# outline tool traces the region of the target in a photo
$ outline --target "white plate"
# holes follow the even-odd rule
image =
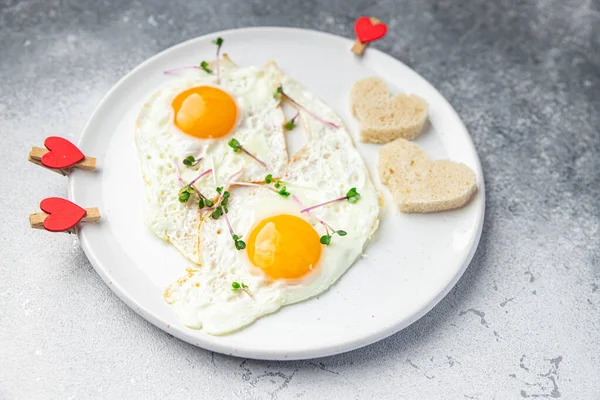
[[[79,144],[84,153],[97,157],[100,169],[95,173],[76,171],[70,175],[69,198],[84,207],[99,206],[102,217],[101,223],[84,225],[79,231],[82,247],[96,270],[113,291],[136,312],[161,329],[185,341],[210,350],[238,356],[262,359],[302,359],[336,354],[366,345],[386,337],[408,326],[429,311],[453,287],[468,265],[478,244],[484,216],[484,183],[479,159],[467,130],[449,103],[424,79],[399,61],[373,48],[368,49],[361,59],[349,52],[353,41],[328,34],[305,30],[281,28],[249,28],[221,32],[191,40],[166,50],[143,63],[116,84],[96,109],[85,129]],[[219,36],[225,38],[224,49],[238,65],[260,65],[274,58],[281,68],[323,99],[341,116],[356,139],[358,127],[349,110],[349,92],[353,83],[360,78],[376,75],[386,80],[392,90],[418,94],[430,104],[430,123],[425,133],[416,140],[432,158],[448,158],[465,163],[477,173],[479,189],[477,195],[465,208],[456,211],[425,215],[402,215],[392,206],[390,197],[386,193],[386,206],[382,209],[380,227],[362,258],[333,286],[319,297],[283,309],[230,336],[215,337],[185,327],[178,322],[171,308],[163,299],[163,292],[167,285],[183,274],[187,261],[173,248],[150,233],[141,222],[142,181],[133,140],[134,121],[142,104],[157,87],[171,78],[161,73],[166,68],[195,64],[202,60],[214,58],[215,47],[210,41]],[[382,188],[374,169],[379,146],[360,143],[354,140],[368,165],[376,185]]]

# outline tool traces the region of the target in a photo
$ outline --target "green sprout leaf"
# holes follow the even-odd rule
[[[295,126],[295,119],[292,119],[287,122],[286,122],[284,126],[286,130],[293,130]]]
[[[183,160],[183,164],[187,166],[192,166],[195,162],[196,161],[194,157],[193,156],[189,156],[184,159]]]
[[[221,207],[220,207],[216,209],[211,213],[211,217],[216,220],[217,219],[220,217],[221,217],[223,212]]]
[[[240,240],[236,240],[235,242],[235,246],[237,250],[241,250],[245,249],[246,245],[244,241]]]
[[[199,201],[198,205],[200,209],[204,208],[205,206],[205,202],[203,198],[200,198]]]
[[[228,144],[234,151],[234,152],[238,152],[241,151],[241,145],[238,140],[234,138],[229,141]]]
[[[331,241],[331,235],[324,235],[320,237],[320,243],[326,245],[330,245]]]
[[[202,61],[200,65],[201,68],[208,73],[212,73],[212,70],[208,68],[208,63],[206,61]]]
[[[241,284],[243,289],[247,289],[249,287],[242,282]]]
[[[217,187],[216,190],[219,194],[220,193],[223,191],[223,187]]]
[[[361,197],[359,193],[357,192],[356,188],[352,188],[347,192],[346,196],[349,202],[353,204],[357,202],[360,198]]]
[[[218,46],[221,46],[223,44],[224,40],[220,37],[218,37],[218,38],[212,41],[212,43]]]
[[[185,186],[179,191],[178,195],[178,199],[180,203],[186,203],[189,199],[192,193],[194,193],[193,189],[188,185],[189,186]]]
[[[242,286],[241,287],[240,283],[234,281],[233,283],[232,281],[232,290],[237,291],[239,291],[240,290]]]
[[[277,99],[283,94],[283,89],[281,85],[280,85],[275,92],[273,96],[276,100]]]
[[[266,184],[270,184],[271,183],[273,179],[272,174],[268,174],[265,178],[265,182]]]
[[[283,186],[278,192],[281,196],[286,197],[290,196],[291,193],[286,190],[286,186]]]
[[[334,233],[336,233],[340,236],[346,236],[347,234],[348,233],[342,230],[339,230]]]
[[[280,188],[281,184],[281,181],[279,180],[277,180],[274,185],[276,189],[277,188]]]
[[[189,200],[190,196],[191,195],[187,192],[181,192],[179,195],[179,202],[181,203],[185,203]]]
[[[208,207],[212,207],[214,203],[210,200],[209,199],[205,199],[204,202],[205,206]]]

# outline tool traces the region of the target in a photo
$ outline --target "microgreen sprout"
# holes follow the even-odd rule
[[[217,47],[216,58],[216,66],[217,84],[220,84],[220,65],[219,60],[220,54],[220,50],[224,40],[220,37],[216,38],[218,39],[213,40],[213,45],[214,43]]]
[[[214,210],[211,214],[211,217],[214,219],[218,219],[222,214],[222,210],[220,207],[215,209]]]
[[[242,152],[247,155],[253,159],[265,168],[268,168],[266,164],[244,148],[237,139],[233,138],[228,142],[228,146],[232,148],[234,152]]]
[[[231,182],[231,185],[238,186],[256,187],[260,187],[265,188],[284,197],[289,197],[292,193],[288,192],[286,186],[280,188],[282,180],[276,182],[280,182],[276,189],[270,186],[269,187],[269,183],[273,182],[273,178],[271,174],[270,174],[265,177],[265,184],[254,183],[248,182]]]
[[[336,231],[332,231],[331,234],[328,230],[327,234],[320,237],[320,243],[329,246],[331,242],[332,237],[334,234],[338,234],[340,236],[344,236],[348,234],[344,231],[342,230],[338,230]],[[326,226],[326,230],[327,232],[327,228]]]
[[[231,139],[228,143],[229,147],[231,147],[232,148],[234,152],[240,152],[241,150],[241,146],[238,140],[234,138],[235,139]]]
[[[225,213],[228,213],[227,205],[229,200],[230,194],[228,191],[224,190],[225,187],[229,187],[232,183],[233,180],[240,176],[243,172],[245,168],[241,168],[240,170],[229,177],[225,185],[216,188],[217,193],[219,193],[217,200],[213,202],[205,198],[204,204],[207,208],[199,210],[202,212],[211,212],[210,216],[214,219],[217,219]]]
[[[223,214],[229,230],[231,236],[234,242],[235,247],[237,250],[241,250],[245,249],[246,245],[244,241],[242,239],[241,241],[241,236],[236,235],[233,230],[227,215],[226,207],[222,205],[220,208],[222,211],[225,210]],[[224,199],[221,204],[229,197],[228,195],[227,198]]]
[[[290,196],[291,193],[286,190],[286,186],[283,186],[278,192],[281,196],[286,197]]]
[[[284,124],[284,126],[286,129],[287,130],[292,130],[295,128],[296,122],[297,117],[298,119],[299,113],[298,111],[295,116]]]
[[[361,197],[359,193],[357,191],[355,187],[353,187],[347,192],[346,196],[349,202],[353,204],[357,202],[360,198]]]
[[[186,203],[194,192],[194,191],[189,185],[185,185],[179,192],[178,195],[178,199],[180,203]]]
[[[227,205],[229,200],[230,194],[227,190],[223,192],[223,188],[221,187],[220,187],[216,189],[220,194],[222,191],[222,196],[220,196],[220,200],[219,205],[217,208],[215,208],[211,214],[212,219],[217,219],[221,216],[229,212],[228,211]],[[211,203],[208,207],[212,206],[212,201]],[[220,191],[218,190],[221,189]]]
[[[182,163],[187,166],[189,167],[193,167],[197,165],[201,162],[202,162],[203,158],[201,157],[196,160],[194,156],[191,155],[183,159]]]
[[[279,180],[279,179],[275,181],[273,185],[274,185],[275,189],[269,186],[274,180],[272,174],[268,174],[265,178],[265,182],[267,186],[262,186],[282,196],[283,197],[289,197],[291,193],[287,190],[287,186],[283,185],[283,181]],[[261,186],[263,185],[252,184],[250,185],[257,186]]]
[[[245,242],[240,239],[241,238],[236,235],[233,235],[232,237],[234,241],[236,249],[238,250],[242,250],[245,249],[246,246]]]
[[[233,283],[232,281],[232,290],[237,292],[242,291],[243,291],[249,296],[252,298],[254,298],[247,285],[246,285],[242,282],[238,282],[234,281]]]
[[[357,192],[356,188],[351,188],[345,196],[332,200],[322,203],[306,208],[305,208],[300,211],[301,213],[308,212],[314,209],[327,205],[337,202],[346,200],[353,204],[357,202],[361,197],[359,193]]]
[[[213,205],[213,202],[209,199],[203,196],[199,199],[199,205],[198,203],[199,209],[201,209],[214,206]]]
[[[206,198],[194,185],[198,180],[211,173],[212,173],[212,169],[209,169],[203,172],[187,184],[183,180],[180,173],[179,166],[176,160],[174,160],[174,164],[178,181],[182,187],[178,193],[178,200],[182,203],[186,203],[190,198],[193,193],[196,193],[201,200],[207,200]],[[189,157],[183,161],[185,165],[185,160],[189,161]]]
[[[326,234],[320,237],[320,243],[328,246],[331,244],[332,236],[336,234],[342,237],[347,235],[347,232],[342,230],[336,230],[324,221],[317,217],[309,211],[303,211],[306,210],[304,206],[298,197],[294,195],[291,196],[297,204],[304,209],[300,212],[305,212],[309,215],[316,220],[325,228]]]
[[[280,85],[275,92],[273,96],[276,99],[282,98],[290,102],[299,109],[303,110],[314,118],[323,123],[335,129],[339,129],[340,126],[332,122],[326,120],[301,105],[284,92],[282,85]]]
[[[208,68],[208,63],[206,61],[202,61],[200,65],[201,68],[206,72],[210,74],[212,73],[212,70]]]

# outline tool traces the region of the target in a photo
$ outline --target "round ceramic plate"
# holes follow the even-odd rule
[[[96,270],[113,291],[136,312],[161,329],[192,344],[221,353],[260,359],[304,359],[340,353],[366,345],[386,337],[410,325],[431,309],[455,284],[469,264],[479,241],[484,215],[484,183],[479,159],[467,130],[449,103],[426,80],[397,60],[371,47],[360,59],[350,52],[352,40],[314,31],[282,28],[252,28],[220,32],[188,41],[166,50],[143,63],[118,82],[99,105],[86,126],[79,144],[84,153],[98,158],[98,172],[75,171],[70,175],[69,198],[80,206],[99,206],[102,217],[100,223],[83,225],[78,233],[83,249]],[[223,50],[239,65],[262,65],[273,58],[284,72],[298,80],[332,107],[345,122],[378,187],[386,195],[380,218],[380,227],[365,250],[365,257],[360,258],[339,281],[318,297],[290,306],[260,319],[243,330],[227,336],[213,336],[183,326],[163,298],[164,289],[182,274],[189,262],[171,246],[156,237],[144,227],[140,213],[143,187],[134,141],[134,122],[142,105],[151,93],[171,78],[161,72],[172,67],[190,65],[214,58],[215,46],[210,42],[219,35],[225,39]],[[350,112],[349,93],[354,82],[367,76],[379,76],[387,82],[392,92],[414,93],[425,99],[430,107],[430,118],[426,130],[416,141],[433,159],[446,158],[465,163],[477,173],[479,189],[473,200],[461,210],[424,215],[399,213],[393,205],[392,198],[379,181],[375,167],[380,146],[357,142],[358,126]]]

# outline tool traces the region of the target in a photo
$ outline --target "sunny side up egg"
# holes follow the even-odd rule
[[[199,231],[201,265],[188,269],[188,273],[169,286],[164,293],[166,301],[172,305],[179,319],[187,326],[214,335],[226,334],[235,331],[284,306],[307,299],[325,291],[353,264],[378,226],[379,203],[378,196],[363,162],[340,118],[326,105],[292,79],[286,76],[272,63],[268,68],[275,72],[274,79],[282,83],[286,93],[309,110],[341,127],[336,129],[317,120],[304,111],[300,111],[300,118],[307,140],[306,145],[293,156],[282,178],[292,195],[284,198],[266,187],[231,186],[228,217],[232,229],[230,233],[226,219],[202,219]],[[354,186],[361,195],[359,202],[340,201],[313,210],[309,213],[301,212],[303,208],[341,197]],[[334,229],[346,231],[345,237],[334,235],[329,246],[320,243],[320,238],[326,231],[320,220],[325,222]],[[247,247],[240,251],[233,244],[232,233],[242,237]],[[235,291],[234,284],[241,287]]]
[[[243,174],[235,180],[243,182],[263,181],[268,172],[279,177],[284,173],[288,158],[283,130],[284,116],[278,101],[272,97],[279,84],[276,73],[272,69],[251,67],[239,68],[225,56],[220,63],[220,84],[215,76],[200,69],[182,72],[171,77],[172,81],[152,95],[142,108],[137,121],[135,140],[145,187],[145,193],[142,212],[145,224],[160,238],[173,244],[182,254],[195,263],[202,262],[198,252],[200,216],[198,212],[198,199],[194,194],[187,204],[178,200],[178,193],[182,186],[177,176],[178,170],[183,181],[186,185],[207,170],[213,170],[195,183],[195,188],[210,200],[218,196],[216,188],[225,184],[230,176],[243,169]],[[233,138],[237,139],[246,149],[266,163],[267,169],[245,154],[235,153],[227,142]],[[182,161],[190,156],[203,161],[191,167],[184,165]]]

